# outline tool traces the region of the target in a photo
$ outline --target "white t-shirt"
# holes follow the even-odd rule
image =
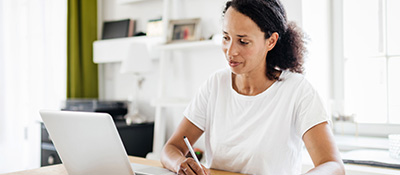
[[[184,111],[184,116],[205,133],[205,154],[207,167],[241,173],[270,175],[301,174],[302,150],[303,145],[302,136],[307,130],[320,123],[327,121],[328,117],[320,97],[307,80],[300,74],[284,71],[280,75],[281,81],[277,81],[265,91],[255,96],[247,96],[237,93],[232,87],[232,71],[228,68],[214,73],[199,90],[196,96]]]

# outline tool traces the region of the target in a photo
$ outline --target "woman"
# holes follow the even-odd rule
[[[344,167],[327,121],[327,115],[319,96],[302,74],[303,54],[305,50],[301,32],[297,31],[295,24],[287,22],[285,11],[278,0],[233,0],[226,3],[223,24],[223,41],[222,48],[230,68],[216,72],[200,89],[196,96],[184,112],[184,118],[175,132],[165,145],[162,153],[161,162],[167,168],[180,174],[208,174],[206,167],[250,174],[269,174],[273,175],[294,174],[301,174],[302,148],[304,143],[316,167],[306,174],[344,174]],[[205,152],[207,164],[201,167],[191,158],[185,158],[188,150],[183,140],[183,136],[188,137],[192,144],[204,133],[205,135],[206,148]]]

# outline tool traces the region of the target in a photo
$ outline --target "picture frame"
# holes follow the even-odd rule
[[[192,18],[190,19],[185,19],[171,20],[169,21],[167,37],[167,43],[185,42],[190,41],[195,41],[200,40],[200,18]]]

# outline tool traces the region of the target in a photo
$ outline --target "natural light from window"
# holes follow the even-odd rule
[[[25,170],[40,167],[40,122],[39,109],[59,109],[62,101],[66,99],[66,30],[67,0],[61,0],[53,1],[45,0],[0,0],[0,61],[2,65],[0,71],[0,87],[0,110],[0,121],[1,125],[0,130],[0,173]]]
[[[344,60],[344,82],[345,114],[355,114],[356,121],[360,123],[400,123],[400,68],[400,44],[397,42],[400,41],[400,20],[398,20],[399,14],[400,0],[367,0],[363,1],[355,0],[343,0],[343,32]]]

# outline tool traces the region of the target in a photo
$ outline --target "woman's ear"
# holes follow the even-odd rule
[[[276,32],[272,33],[271,35],[267,40],[267,45],[268,51],[272,50],[275,46],[279,38],[279,34]]]

